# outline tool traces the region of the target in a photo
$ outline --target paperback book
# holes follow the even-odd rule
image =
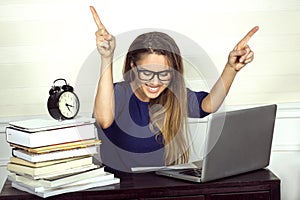
[[[99,167],[82,172],[78,172],[69,174],[64,174],[59,176],[55,176],[47,178],[38,179],[34,179],[29,176],[22,176],[15,173],[10,174],[9,177],[10,180],[23,183],[30,186],[40,188],[38,187],[51,188],[60,187],[64,185],[66,185],[83,180],[84,180],[96,177],[101,177],[105,180],[104,176],[109,175],[104,171],[104,167],[97,166]]]
[[[111,174],[107,173],[105,176],[101,177],[97,177],[84,180],[60,187],[50,188],[34,186],[27,185],[21,182],[16,181],[12,181],[12,187],[44,198],[57,195],[66,193],[79,191],[97,187],[101,187],[119,183],[120,179],[115,177]]]
[[[93,155],[98,153],[98,151],[97,146],[88,146],[90,147],[66,150],[54,151],[52,152],[39,154],[35,153],[31,153],[26,150],[22,149],[14,148],[12,150],[12,155],[16,157],[21,158],[30,162],[34,162],[33,163],[37,162],[41,162],[54,160],[59,159],[70,158],[80,156],[89,155]]]
[[[93,164],[93,160],[91,155],[87,157],[80,157],[76,159],[51,165],[39,167],[32,167],[19,164],[15,163],[8,163],[7,166],[7,170],[18,174],[22,174],[27,175],[33,177],[41,175],[53,173],[70,169],[82,166],[91,165]]]

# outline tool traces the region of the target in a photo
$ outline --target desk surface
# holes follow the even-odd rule
[[[215,181],[204,183],[194,183],[156,175],[153,173],[125,174],[126,173],[114,174],[121,179],[120,184],[113,185],[65,194],[47,198],[48,199],[73,199],[71,200],[84,199],[135,199],[169,197],[166,199],[186,199],[187,195],[192,200],[195,196],[198,199],[217,199],[219,198],[211,198],[212,194],[216,195],[227,194],[238,194],[243,196],[245,194],[251,194],[250,198],[238,198],[241,199],[253,199],[254,195],[258,195],[259,199],[280,199],[280,181],[268,168],[256,171]],[[38,197],[18,190],[11,187],[11,183],[7,179],[0,194],[0,199],[41,199]],[[236,198],[225,198],[223,197],[219,199],[234,199]]]

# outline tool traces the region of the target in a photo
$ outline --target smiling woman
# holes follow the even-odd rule
[[[202,91],[196,92],[189,89],[185,86],[183,61],[180,50],[174,39],[164,32],[153,31],[144,33],[135,38],[131,44],[125,57],[123,73],[124,81],[113,83],[112,66],[115,44],[115,37],[109,33],[102,23],[95,9],[90,7],[97,27],[96,38],[97,49],[101,56],[101,70],[94,105],[94,116],[97,121],[99,136],[103,141],[101,160],[110,167],[128,171],[133,167],[165,165],[184,163],[188,162],[191,147],[188,143],[190,137],[187,122],[187,117],[202,118],[217,110],[222,104],[238,71],[253,60],[253,54],[247,43],[259,27],[254,27],[234,48],[230,53],[228,60],[221,76],[209,93]]]
[[[118,156],[114,155],[122,160],[120,163],[125,164],[124,168],[128,170],[132,167],[141,166],[153,166],[187,162],[189,157],[188,134],[184,133],[187,131],[187,116],[203,117],[208,114],[199,107],[199,103],[209,93],[203,92],[192,92],[185,87],[183,75],[183,65],[179,50],[174,40],[166,34],[161,32],[149,32],[139,36],[134,40],[129,49],[125,59],[125,67],[123,72],[124,82],[119,82],[114,84],[114,99],[109,103],[114,102],[114,118],[112,123],[108,127],[102,126],[104,136],[108,137],[112,145],[119,149]],[[133,156],[125,156],[126,153],[134,153],[135,158],[140,157],[142,154],[144,158],[132,159]],[[104,152],[114,152],[105,148],[109,142],[103,142]],[[99,100],[96,95],[95,104],[95,116],[98,111],[96,105]],[[102,74],[98,88],[99,93],[100,84],[105,75]],[[120,168],[120,164],[111,167],[116,167]],[[105,160],[105,155],[101,158]],[[130,161],[127,157],[131,157]],[[106,162],[110,162],[109,158]],[[188,104],[190,109],[187,108]]]

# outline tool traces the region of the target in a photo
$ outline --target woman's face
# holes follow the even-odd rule
[[[136,77],[135,82],[138,88],[135,92],[136,96],[141,100],[147,102],[158,97],[168,86],[172,77],[172,69],[169,65],[167,57],[163,55],[153,54],[145,54],[140,60],[135,63],[132,63],[132,69]]]

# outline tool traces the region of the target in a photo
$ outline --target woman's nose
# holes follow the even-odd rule
[[[158,77],[158,74],[153,75],[155,76],[149,81],[153,84],[156,84],[157,85],[161,83],[161,82]]]

